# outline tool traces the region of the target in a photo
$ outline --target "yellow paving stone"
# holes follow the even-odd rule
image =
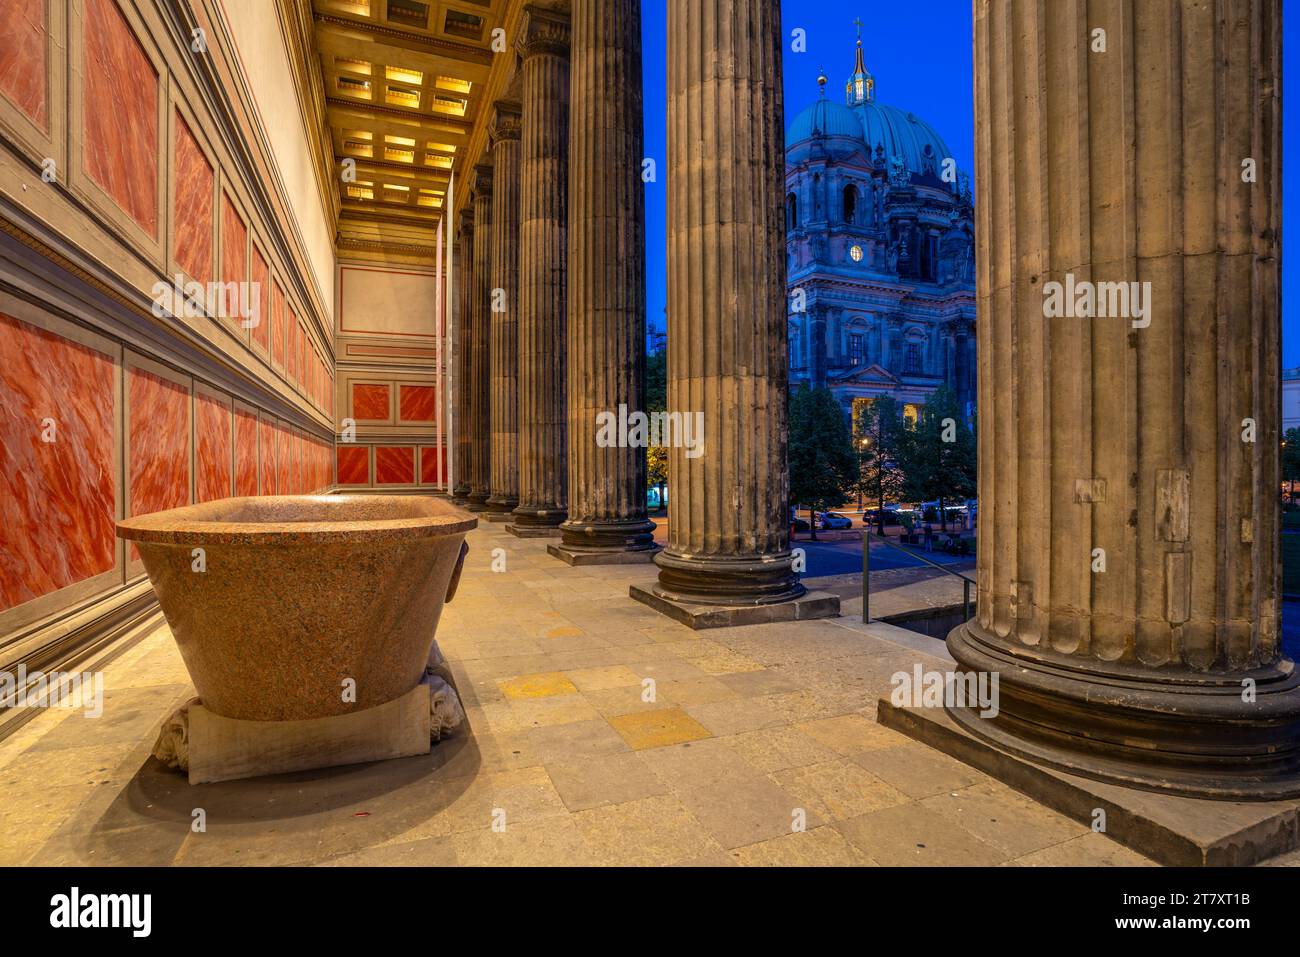
[[[712,737],[705,727],[678,708],[666,708],[628,714],[607,718],[609,722],[634,750],[657,748]]]
[[[568,672],[568,677],[575,686],[583,692],[641,685],[642,677],[630,668],[624,665],[608,666],[582,669]]]
[[[800,723],[796,727],[843,756],[850,756],[865,751],[901,745],[910,741],[905,736],[879,725],[861,714],[850,714]]]
[[[579,637],[585,634],[584,630],[571,626],[559,626],[548,630],[544,636],[549,639]]]
[[[507,699],[517,700],[576,694],[579,690],[565,674],[558,672],[550,672],[518,676],[506,679],[498,679],[498,683]]]
[[[793,833],[733,850],[731,854],[740,866],[880,866],[831,826],[822,826],[806,831]]]

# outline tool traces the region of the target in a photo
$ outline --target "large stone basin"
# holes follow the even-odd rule
[[[223,499],[119,521],[116,534],[135,543],[203,706],[228,718],[267,721],[310,719],[346,714],[387,703],[411,691],[423,676],[444,601],[450,601],[460,572],[465,534],[478,523],[472,515],[436,497],[393,495],[322,495]]]

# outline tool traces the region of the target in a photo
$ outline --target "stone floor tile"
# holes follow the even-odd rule
[[[595,858],[608,865],[672,865],[694,860],[705,854],[724,852],[721,847],[673,795],[660,795],[614,805],[607,805],[573,814],[573,820],[586,845]]]
[[[1061,843],[1047,847],[1008,862],[1017,866],[1095,866],[1152,867],[1157,866],[1153,861],[1105,836],[1088,831],[1084,834]]]
[[[915,802],[886,808],[835,823],[834,827],[865,854],[884,866],[993,866],[1010,858],[1006,852],[983,841],[946,817]]]
[[[769,776],[799,801],[800,805],[824,820],[837,821],[908,802],[908,797],[854,763],[843,758],[776,772]]]
[[[1088,828],[1029,799],[1002,784],[989,780],[954,792],[937,794],[919,801],[922,805],[950,819],[985,842],[1005,851],[1010,858],[1016,858],[1091,832]]]
[[[506,679],[500,679],[498,683],[506,699],[511,700],[520,700],[562,695],[576,694],[578,689],[567,675],[557,672],[551,672],[518,676]]]
[[[634,750],[657,748],[710,737],[710,731],[681,709],[673,708],[663,708],[616,716],[606,719]]]
[[[743,866],[830,866],[835,867],[878,866],[872,859],[830,826],[823,826],[804,831],[791,833],[769,840],[734,849],[731,853],[736,862]]]
[[[645,763],[640,754],[631,752],[588,757],[582,760],[547,765],[547,770],[566,807],[571,811],[580,811],[607,804],[621,804],[634,800],[668,793],[669,788]]]
[[[797,725],[799,729],[843,756],[850,757],[861,752],[901,745],[911,740],[901,734],[879,725],[871,719],[859,714],[852,714],[801,723]]]

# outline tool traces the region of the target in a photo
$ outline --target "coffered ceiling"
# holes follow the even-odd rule
[[[336,172],[348,158],[355,161],[355,182],[339,181],[338,248],[413,253],[433,247],[452,171],[460,178],[476,158],[469,156],[476,124],[482,120],[493,61],[492,30],[501,25],[510,0],[311,0],[315,51],[318,56],[326,117]]]

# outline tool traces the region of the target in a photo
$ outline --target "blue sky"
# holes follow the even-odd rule
[[[853,69],[855,28],[852,21],[860,16],[866,67],[875,76],[878,100],[912,112],[930,122],[944,138],[961,168],[973,172],[973,134],[971,8],[970,0],[933,0],[925,5],[799,0],[785,0],[782,6],[785,39],[784,84],[787,122],[817,96],[817,73],[824,68],[830,80],[827,95],[843,99],[843,83]],[[645,91],[646,155],[657,160],[658,182],[647,185],[647,319],[654,328],[663,328],[666,291],[665,259],[666,165],[665,92],[666,20],[665,0],[643,0],[643,64]],[[1283,366],[1300,366],[1300,269],[1296,268],[1297,251],[1283,249]],[[1284,78],[1300,77],[1300,1],[1284,0]],[[1284,98],[1283,155],[1300,157],[1300,90]],[[1300,188],[1283,183],[1283,223],[1300,222]],[[807,31],[807,53],[790,53],[790,34],[796,27]]]

